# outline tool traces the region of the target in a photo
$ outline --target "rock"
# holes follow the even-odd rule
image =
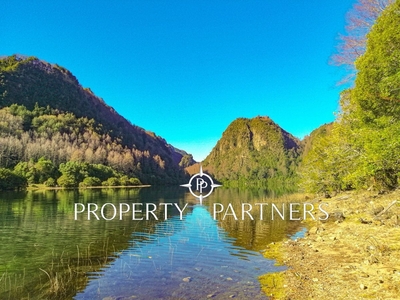
[[[313,278],[312,281],[314,282],[318,282],[318,278]]]
[[[230,277],[227,277],[226,279],[227,281],[231,281],[234,280]]]
[[[335,199],[338,200],[346,200],[350,198],[350,196],[348,195],[344,195]]]
[[[310,228],[308,232],[310,233],[317,234],[319,233],[318,229],[319,228],[315,226],[311,228],[311,230]]]
[[[199,267],[198,267],[194,268],[194,269],[199,272],[203,270],[203,268]]]
[[[376,215],[377,215],[384,210],[384,207],[383,206],[379,206],[373,209],[373,214]]]
[[[361,218],[360,217],[360,222],[363,224],[371,224],[372,222],[372,221]]]
[[[182,279],[184,280],[182,281],[186,282],[190,282],[192,280],[191,277],[186,277]]]
[[[213,294],[209,294],[208,293],[207,298],[211,298],[215,297],[215,293],[211,293]]]
[[[233,294],[229,296],[229,298],[233,298],[237,297]]]
[[[335,211],[334,213],[330,214],[330,217],[333,217],[335,221],[338,221],[339,223],[344,221],[345,220],[345,216],[344,216],[343,212],[339,211]]]
[[[363,285],[365,284],[360,284],[360,289],[363,290],[367,289],[367,286]]]
[[[391,220],[387,223],[390,225],[395,226],[399,225],[399,217],[398,215],[394,215],[389,219]]]
[[[369,258],[369,263],[372,264],[380,263],[379,262],[379,261],[375,256],[371,256],[370,260]]]

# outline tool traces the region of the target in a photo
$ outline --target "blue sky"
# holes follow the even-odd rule
[[[338,68],[329,65],[329,58],[335,50],[338,33],[344,33],[345,15],[355,1],[287,0],[274,1],[232,0],[200,0],[80,1],[8,1],[3,5],[0,20],[0,55],[24,54],[66,67],[75,75],[84,87],[88,87],[131,122],[163,137],[170,143],[193,154],[196,160],[204,159],[230,123],[239,117],[269,116],[284,129],[300,138],[326,122],[333,121],[341,89],[335,85],[343,74]]]

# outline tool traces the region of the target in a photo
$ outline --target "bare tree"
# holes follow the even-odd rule
[[[341,81],[341,83],[345,83],[353,79],[356,72],[354,64],[357,58],[365,52],[367,35],[375,21],[387,6],[394,2],[396,0],[358,0],[358,2],[354,4],[351,10],[346,15],[346,35],[338,35],[339,43],[337,47],[337,51],[331,58],[332,63],[337,66],[344,66],[350,74]]]

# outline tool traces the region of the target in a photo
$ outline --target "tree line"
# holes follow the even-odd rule
[[[89,89],[81,86],[73,74],[63,67],[42,61],[35,57],[26,57],[19,54],[0,58],[0,108],[7,109],[2,112],[1,134],[0,167],[12,168],[20,161],[38,160],[41,156],[49,159],[57,166],[70,160],[107,165],[129,176],[138,177],[143,183],[156,184],[176,184],[187,180],[184,170],[185,165],[194,161],[189,154],[170,145],[162,138],[131,123],[109,106]]]
[[[357,72],[353,87],[345,90],[341,93],[340,105],[341,109],[335,122],[316,137],[310,151],[305,155],[300,173],[302,178],[302,187],[307,191],[327,194],[350,189],[365,189],[372,188],[380,190],[397,188],[400,184],[400,13],[400,0],[395,1],[386,1],[387,6],[381,13],[366,36],[365,51],[355,59],[354,65]]]
[[[33,110],[29,110],[23,105],[13,104],[0,110],[0,165],[2,177],[0,189],[5,189],[13,187],[23,187],[27,184],[44,183],[49,186],[57,185],[67,187],[83,185],[136,185],[142,182],[152,183],[162,179],[164,175],[165,163],[159,155],[151,155],[149,151],[141,151],[132,147],[122,146],[119,140],[101,132],[101,128],[96,127],[94,120],[83,117],[79,118],[71,113],[65,113],[49,107],[39,107],[37,104]]]

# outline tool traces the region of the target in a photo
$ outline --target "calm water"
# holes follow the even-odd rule
[[[196,299],[206,299],[208,295],[214,299],[225,299],[232,297],[239,299],[267,299],[260,289],[258,275],[279,270],[272,261],[264,258],[260,253],[268,243],[290,236],[301,230],[299,223],[279,220],[271,221],[268,213],[264,214],[265,221],[245,219],[236,221],[232,216],[223,220],[220,214],[213,220],[213,203],[220,203],[227,207],[231,202],[240,219],[241,202],[252,203],[263,201],[273,202],[264,191],[256,190],[217,189],[201,207],[183,188],[110,189],[0,193],[0,299]],[[152,218],[147,221],[132,220],[132,214],[127,214],[120,221],[119,216],[110,221],[93,219],[89,221],[85,219],[86,215],[74,220],[74,203],[96,203],[100,206],[105,203],[155,203],[176,203],[182,208],[188,203],[181,221],[179,211],[172,207],[167,208],[168,219],[164,220],[164,210],[156,210],[159,221]],[[110,217],[112,213],[107,211],[106,216]]]

